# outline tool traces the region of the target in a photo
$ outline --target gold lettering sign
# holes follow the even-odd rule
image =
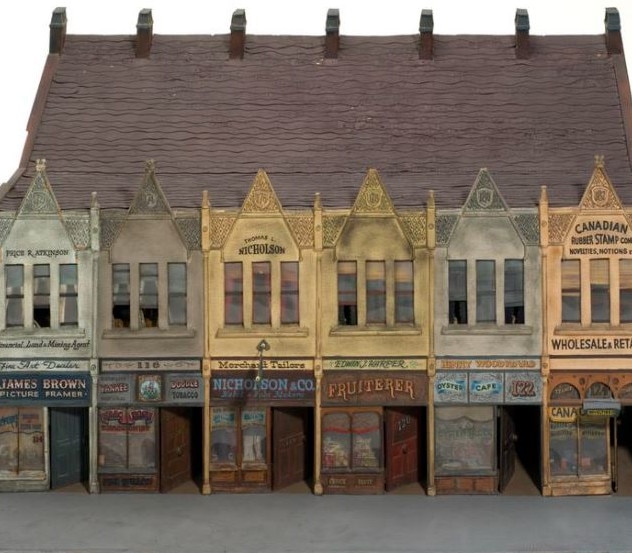
[[[574,422],[577,420],[578,412],[578,408],[569,406],[553,406],[549,408],[549,418],[551,422],[556,422],[563,423]]]

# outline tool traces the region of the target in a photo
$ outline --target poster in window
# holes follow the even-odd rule
[[[127,467],[127,439],[128,417],[126,408],[117,408],[113,409],[101,409],[99,412],[99,429],[98,460],[99,468],[114,469],[123,469]]]
[[[577,439],[577,427],[575,422],[550,422],[550,459],[549,459],[551,475],[555,476],[570,475],[577,475],[577,448],[578,444]]]
[[[211,409],[211,462],[219,464],[229,464],[234,465],[236,462],[236,452],[237,446],[235,409],[231,408],[216,407]]]
[[[0,408],[0,472],[7,472],[18,473],[18,408]]]
[[[139,402],[158,402],[162,401],[162,375],[137,375],[137,398]]]
[[[329,413],[323,416],[323,469],[345,469],[350,467],[351,437],[351,423],[350,416],[345,413]]]
[[[377,413],[355,413],[353,416],[352,426],[353,440],[353,468],[379,468],[381,455],[381,441],[380,418]]]
[[[494,438],[494,408],[490,406],[478,407],[441,407],[436,409],[436,474],[449,474],[460,473],[464,471],[473,472],[488,471],[494,469],[495,465],[494,460],[495,455]]]
[[[266,462],[266,409],[244,409],[242,413],[242,461],[245,463],[257,463],[261,464]]]
[[[43,410],[40,408],[20,408],[19,413],[19,471],[44,471],[44,442],[43,425],[42,421],[43,417]]]
[[[579,473],[585,475],[602,475],[608,473],[608,453],[607,430],[608,419],[602,418],[582,418],[580,425],[580,446]]]
[[[133,469],[142,469],[144,470],[156,468],[156,427],[155,423],[156,409],[142,408],[144,409],[129,409],[129,413],[130,425],[128,431],[128,468]]]

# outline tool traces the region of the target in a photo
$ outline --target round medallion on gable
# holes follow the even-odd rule
[[[382,201],[382,189],[378,186],[374,186],[367,189],[365,196],[365,200],[366,206],[370,209],[377,209],[380,205]]]
[[[492,188],[483,187],[476,189],[476,194],[478,205],[486,209],[492,205],[494,192]]]
[[[608,204],[610,195],[609,191],[607,187],[600,184],[598,184],[591,189],[591,198],[594,204],[598,207],[603,207]]]
[[[31,208],[36,211],[41,211],[46,207],[47,201],[47,196],[45,192],[39,191],[34,191],[31,195],[30,200]]]

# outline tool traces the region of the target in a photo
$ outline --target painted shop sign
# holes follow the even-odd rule
[[[31,370],[64,370],[89,371],[89,360],[55,359],[4,359],[0,361],[0,371]]]
[[[532,370],[540,370],[540,359],[530,358],[451,358],[447,359],[436,359],[436,370],[509,370],[513,369]]]
[[[405,372],[394,372],[386,376],[383,372],[375,372],[365,371],[361,373],[351,372],[347,373],[333,372],[323,374],[322,387],[322,405],[422,405],[427,403],[427,375],[413,374]]]
[[[129,359],[127,360],[101,360],[101,371],[139,371],[143,370],[154,371],[201,371],[201,360],[197,359]]]
[[[0,404],[24,404],[43,403],[47,405],[60,404],[67,405],[71,404],[80,405],[89,405],[91,396],[91,379],[89,374],[63,375],[55,375],[47,373],[35,373],[27,374],[5,373],[0,376]]]
[[[277,243],[274,237],[262,234],[248,237],[244,239],[244,245],[239,248],[237,253],[241,256],[248,255],[280,255],[285,254],[286,248]]]
[[[0,340],[0,350],[16,349],[24,351],[36,350],[49,350],[69,352],[89,352],[90,344],[90,339],[81,339],[31,338],[16,338],[8,340]]]
[[[549,418],[551,422],[565,423],[572,422],[576,422],[579,412],[580,407],[564,406],[552,406],[548,408],[549,414]]]
[[[542,400],[542,384],[539,372],[517,372],[437,372],[435,376],[434,399],[435,404],[450,403],[525,404],[540,404]]]
[[[426,359],[402,358],[345,358],[343,359],[327,359],[323,361],[323,366],[324,370],[347,370],[358,369],[401,370],[426,370]]]
[[[60,248],[52,248],[10,249],[8,248],[3,250],[3,259],[10,263],[23,262],[27,262],[35,260],[49,260],[61,258],[71,258],[73,261],[75,257],[75,251],[70,249]]]
[[[314,403],[315,381],[311,371],[263,371],[262,377],[258,380],[258,370],[243,371],[239,370],[229,371],[211,371],[211,401],[231,402],[240,401],[258,401],[286,403]]]
[[[197,373],[168,373],[166,374],[110,374],[100,375],[98,381],[98,405],[128,405],[134,403],[148,403],[160,405],[186,404],[191,405],[204,405],[204,385],[202,376]]]
[[[595,336],[591,337],[559,337],[550,339],[550,350],[556,353],[584,355],[612,353],[632,352],[632,337],[612,337]]]
[[[262,361],[263,370],[308,370],[313,371],[313,361],[300,359],[284,359],[264,358]],[[211,371],[222,370],[232,370],[236,369],[247,370],[259,370],[260,364],[259,359],[220,359],[211,361]]]
[[[627,256],[632,255],[632,235],[627,220],[621,216],[596,217],[587,218],[583,217],[577,220],[571,229],[565,245],[565,257],[593,256]]]

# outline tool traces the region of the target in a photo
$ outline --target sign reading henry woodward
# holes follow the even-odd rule
[[[381,371],[331,372],[323,374],[322,389],[322,405],[424,405],[427,401],[427,376],[410,372],[394,371],[387,374]]]

